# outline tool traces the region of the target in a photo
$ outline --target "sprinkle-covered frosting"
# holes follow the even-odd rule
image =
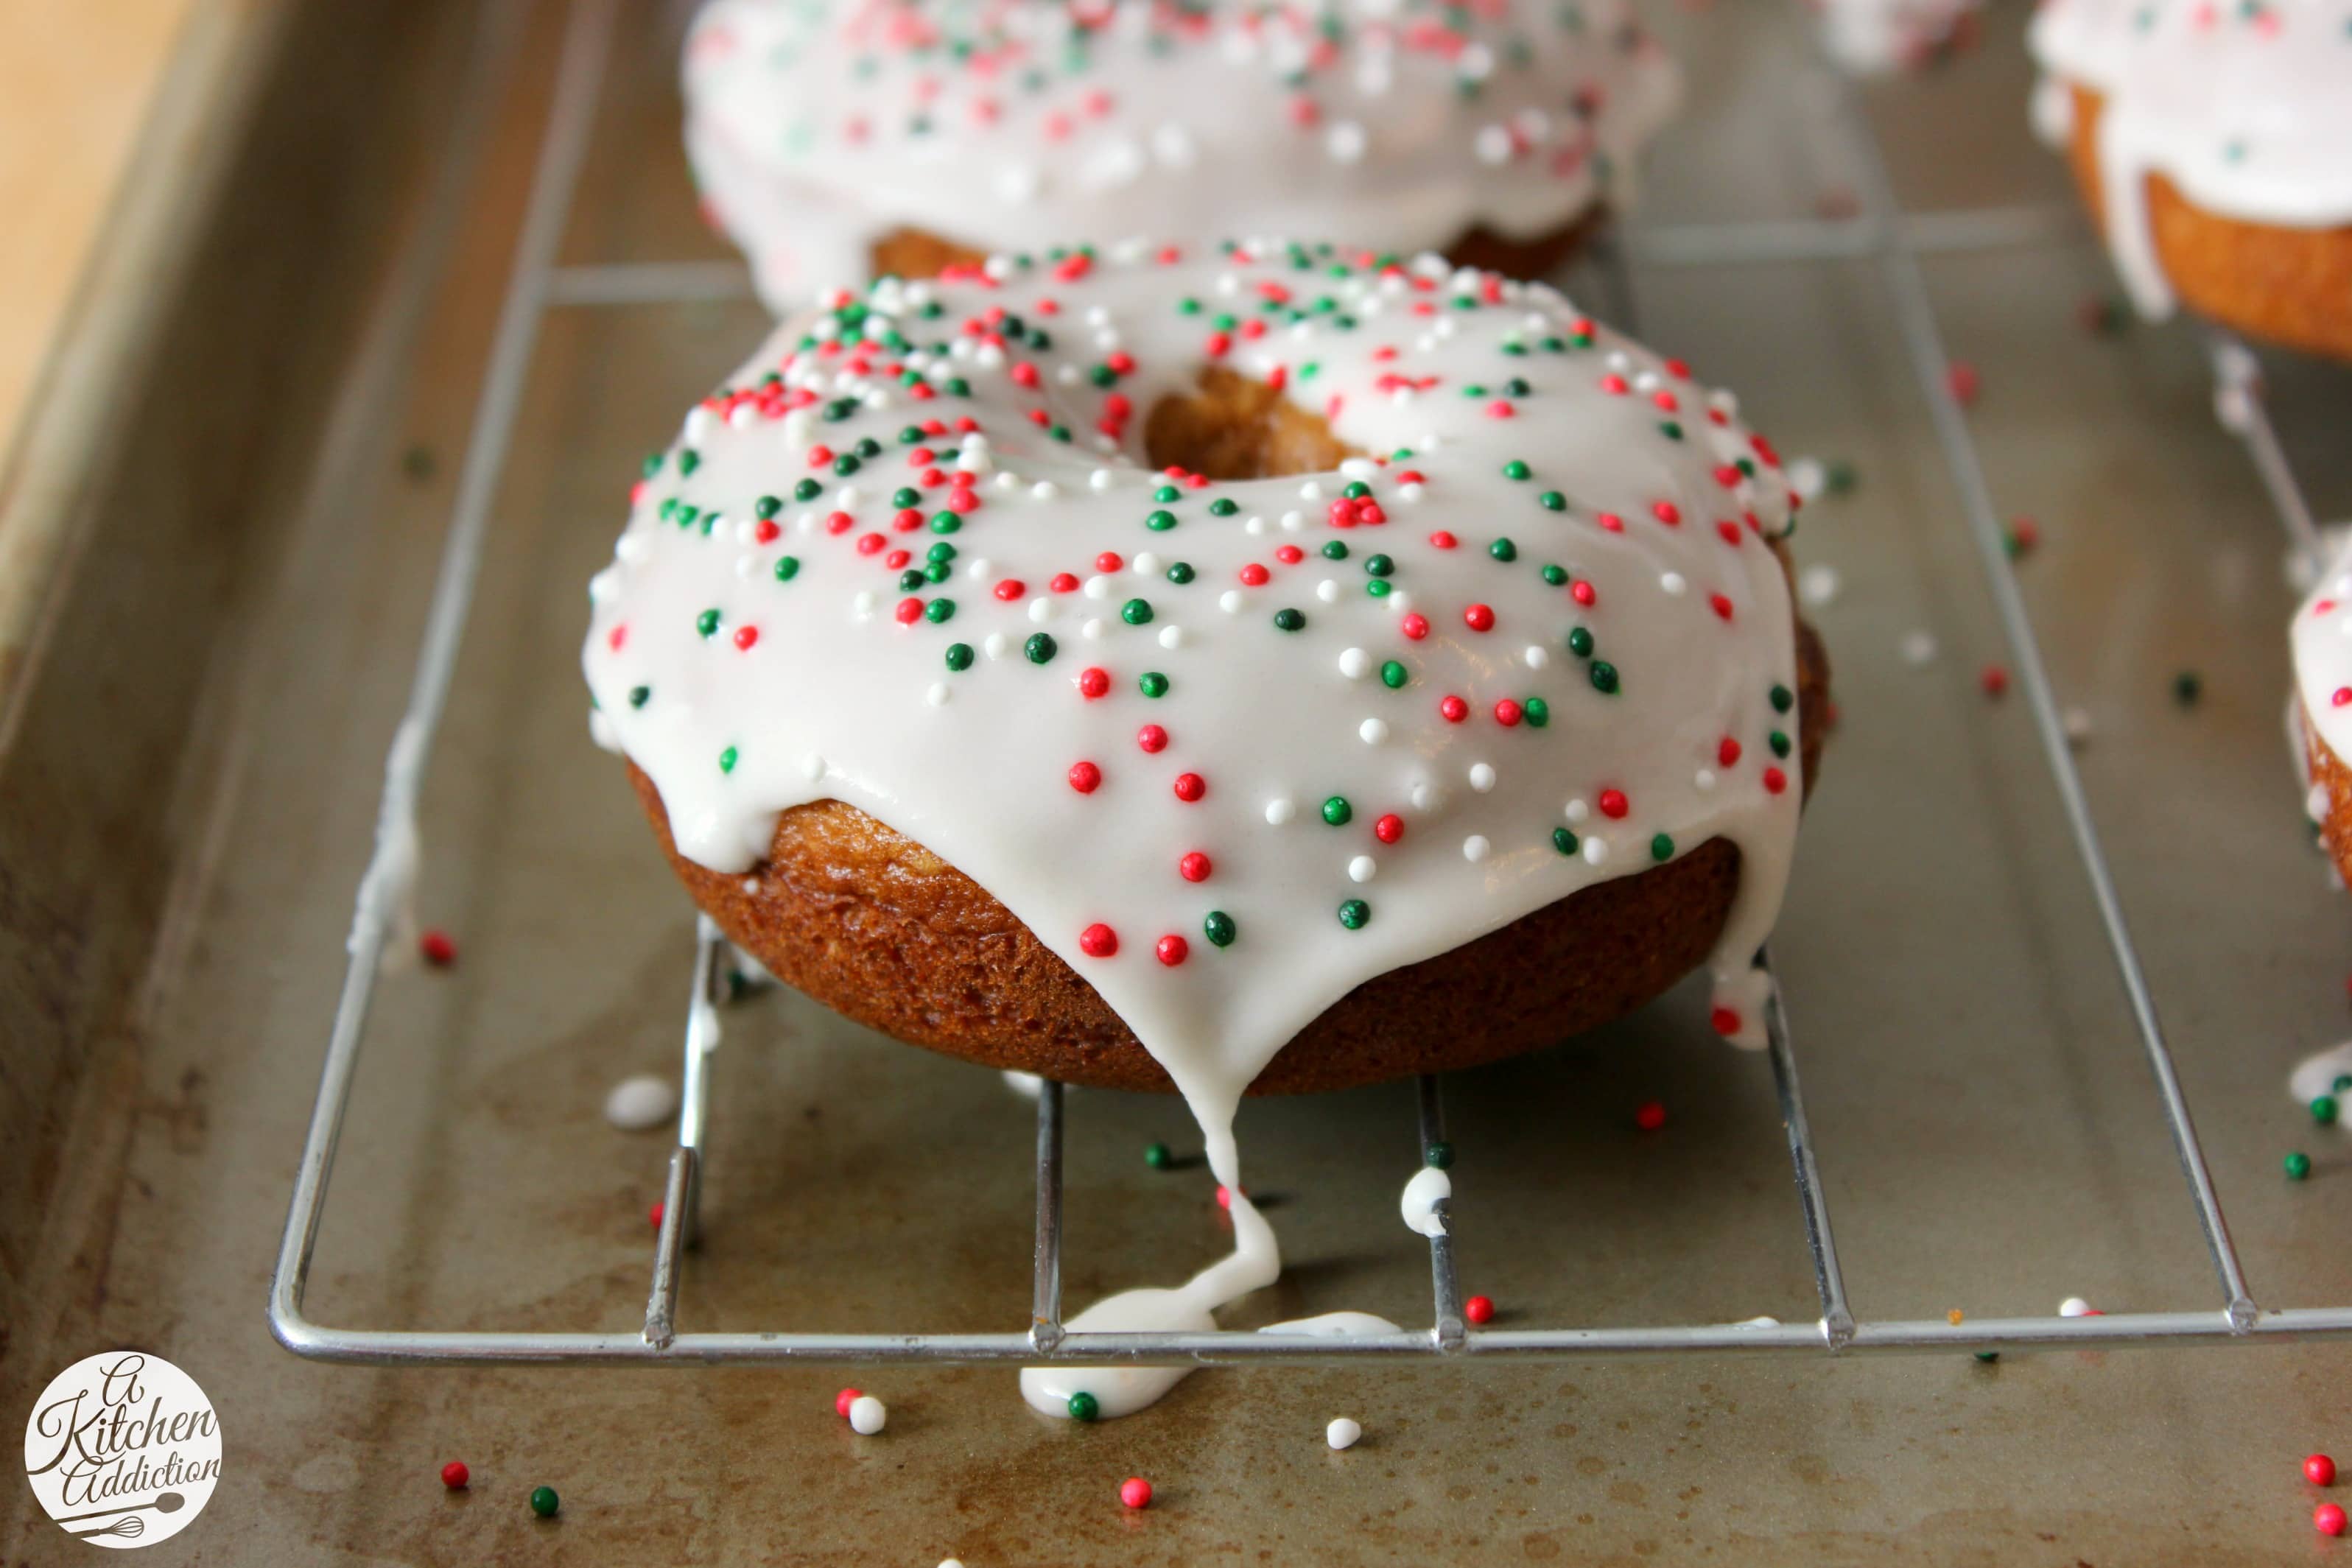
[[[754,868],[785,808],[838,798],[922,843],[988,890],[1099,992],[1189,1099],[1219,1180],[1241,1191],[1231,1123],[1242,1092],[1290,1038],[1361,981],[1455,947],[1595,883],[1673,860],[1719,836],[1742,850],[1739,894],[1712,961],[1719,1030],[1758,1045],[1766,981],[1751,964],[1780,903],[1801,800],[1793,609],[1773,540],[1791,528],[1796,501],[1771,447],[1683,367],[1599,328],[1549,287],[1319,247],[1262,244],[1189,254],[1175,246],[1003,257],[929,284],[887,280],[793,319],[646,467],[613,564],[595,577],[584,662],[599,740],[630,757],[658,786],[681,853],[724,873]],[[1143,431],[1157,402],[1192,392],[1210,366],[1271,386],[1357,454],[1328,473],[1229,480],[1144,466]],[[1272,1235],[1235,1281],[1271,1279]],[[1182,1303],[1201,1314],[1228,1293],[1213,1280]],[[1236,1236],[1259,1229],[1237,1197]]]
[[[2230,5],[2210,0],[2047,0],[2030,28],[2030,46],[2046,75],[2034,100],[2037,125],[2054,142],[2070,135],[2072,87],[2088,88],[2104,98],[2097,135],[2106,236],[2127,287],[2144,314],[2168,316],[2175,300],[2156,256],[2144,193],[2147,175],[2163,174],[2188,201],[2209,213],[2252,223],[2315,229],[2352,224],[2352,0],[2252,0]]]
[[[2293,654],[2305,725],[2337,758],[2352,761],[2352,551],[2339,556],[2298,610],[2292,632]]]
[[[709,212],[746,249],[763,296],[779,312],[835,282],[867,276],[875,240],[907,227],[982,252],[1103,234],[1223,237],[1273,229],[1371,238],[1409,250],[1442,247],[1481,223],[1508,238],[1527,239],[1560,228],[1600,201],[1626,198],[1632,154],[1669,118],[1679,94],[1679,74],[1623,0],[1350,0],[1316,5],[1152,0],[717,0],[699,14],[685,51],[688,146]]]
[[[1811,0],[1821,16],[1823,37],[1832,57],[1851,72],[1868,74],[1924,68],[1965,39],[1981,0]]]

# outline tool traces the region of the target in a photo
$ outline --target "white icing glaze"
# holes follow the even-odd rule
[[[1433,1166],[1424,1166],[1409,1180],[1401,1194],[1400,1211],[1405,1226],[1418,1234],[1433,1238],[1447,1233],[1444,1218],[1435,1211],[1435,1205],[1451,1197],[1451,1178],[1445,1170]]]
[[[717,0],[698,16],[686,49],[687,144],[709,213],[748,252],[762,294],[780,312],[824,286],[865,277],[874,240],[901,227],[923,229],[976,250],[1010,250],[1081,235],[1177,235],[1212,240],[1275,228],[1366,239],[1410,250],[1446,245],[1476,224],[1518,239],[1560,228],[1598,201],[1627,199],[1633,155],[1673,113],[1680,76],[1624,0],[1488,0],[1475,6],[1442,7],[1433,0],[1320,0],[1317,5],[1008,0]]]
[[[2106,237],[2128,289],[2145,315],[2168,316],[2175,301],[2156,255],[2145,206],[2147,177],[2160,172],[2200,209],[2241,221],[2289,227],[2334,227],[2352,221],[2352,0],[2266,0],[2261,5],[2228,5],[2207,0],[2045,0],[2028,36],[2037,61],[2055,84],[2036,94],[2035,122],[2043,134],[2062,139],[2072,120],[2062,97],[2064,86],[2088,87],[2105,99],[2097,134]]]
[[[2313,1055],[2296,1065],[2289,1078],[2288,1092],[2298,1103],[2307,1105],[2311,1101],[2325,1096],[2336,1096],[2336,1079],[2352,1075],[2352,1042],[2346,1042]]]
[[[1350,1311],[1337,1311],[1304,1319],[1289,1320],[1264,1326],[1258,1332],[1268,1334],[1300,1335],[1323,1338],[1376,1337],[1402,1333],[1405,1331],[1390,1320],[1372,1314]]]
[[[1422,262],[1381,269],[1269,246],[1193,260],[1077,256],[930,285],[884,284],[787,324],[655,465],[594,592],[583,664],[606,739],[653,778],[682,854],[727,873],[753,868],[784,808],[835,797],[919,841],[990,891],[1099,992],[1185,1093],[1220,1183],[1242,1186],[1232,1122],[1241,1093],[1290,1037],[1361,981],[1451,949],[1592,884],[1725,838],[1742,851],[1741,885],[1711,963],[1720,1031],[1759,1044],[1768,978],[1750,966],[1779,907],[1799,814],[1793,610],[1769,538],[1786,531],[1793,505],[1770,448],[1682,368],[1591,324],[1554,291]],[[1275,382],[1363,457],[1326,475],[1215,482],[1146,472],[1132,440],[1162,396],[1188,392],[1208,360]],[[1213,1309],[1276,1276],[1275,1239],[1245,1198],[1234,1201],[1235,1254],[1179,1290],[1127,1292],[1076,1316],[1070,1328],[1208,1327]],[[1024,1374],[1024,1393],[1049,1413],[1084,1386],[1110,1416],[1171,1385],[1177,1370]],[[1108,460],[1052,429],[1104,431]],[[1366,746],[1362,720],[1378,716],[1389,738]]]
[[[1142,1288],[1114,1294],[1070,1317],[1065,1325],[1069,1332],[1204,1332],[1216,1327],[1212,1311],[1275,1281],[1281,1270],[1275,1235],[1253,1203],[1235,1191],[1229,1201],[1236,1244],[1233,1252],[1178,1289]],[[1099,1419],[1116,1419],[1150,1406],[1196,1368],[1191,1366],[1037,1367],[1021,1371],[1020,1390],[1027,1404],[1043,1415],[1067,1419],[1071,1396],[1084,1391],[1097,1398]]]
[[[1361,1437],[1362,1428],[1360,1423],[1349,1417],[1339,1417],[1328,1423],[1325,1431],[1328,1447],[1336,1452],[1349,1449]]]
[[[1919,69],[1963,39],[1982,0],[1811,0],[1820,13],[1823,38],[1832,57],[1847,70],[1871,76],[1897,69]]]

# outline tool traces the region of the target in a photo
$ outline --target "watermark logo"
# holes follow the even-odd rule
[[[36,1400],[26,1427],[26,1466],[31,1487],[45,1511],[65,1531],[101,1547],[141,1548],[173,1536],[192,1523],[209,1500],[221,1471],[222,1439],[215,1412],[202,1388],[180,1368],[152,1354],[123,1349],[89,1357],[66,1369]]]

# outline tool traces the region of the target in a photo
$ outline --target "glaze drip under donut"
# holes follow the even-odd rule
[[[1722,1031],[1760,1044],[1764,978],[1750,964],[1780,904],[1801,801],[1794,612],[1776,549],[1797,504],[1771,447],[1685,369],[1593,324],[1552,288],[1348,252],[1269,244],[1196,255],[1139,246],[1004,259],[937,284],[885,282],[793,320],[649,462],[613,565],[596,576],[584,662],[599,734],[656,784],[679,852],[710,869],[754,874],[782,810],[834,798],[910,837],[986,889],[1093,987],[1187,1095],[1221,1180],[1239,1186],[1230,1125],[1241,1092],[1291,1036],[1361,981],[1454,948],[1593,884],[1728,840],[1740,851],[1738,891],[1711,961]],[[1320,473],[1224,479],[1147,468],[1146,429],[1217,371],[1263,384],[1270,409],[1349,455]]]
[[[2174,309],[2174,289],[2160,262],[2149,217],[2148,178],[2159,174],[2199,209],[2222,217],[2297,230],[2352,225],[2352,0],[2267,0],[2262,4],[2218,5],[2207,0],[2048,0],[2035,16],[2029,36],[2032,54],[2046,74],[2034,99],[2037,129],[2060,144],[2071,134],[2077,89],[2097,95],[2099,180],[2106,238],[2128,289],[2143,314],[2163,318]]]
[[[978,254],[1089,235],[1192,235],[1207,242],[1274,229],[1370,239],[1408,250],[1445,247],[1474,228],[1521,242],[1562,231],[1598,203],[1628,194],[1632,156],[1668,119],[1679,97],[1679,74],[1624,0],[1488,0],[1468,6],[1418,0],[1357,0],[1346,5],[1172,4],[1166,0],[718,0],[699,14],[686,49],[687,143],[709,213],[747,252],[762,295],[779,312],[829,285],[870,275],[876,243],[902,229],[922,232]]]

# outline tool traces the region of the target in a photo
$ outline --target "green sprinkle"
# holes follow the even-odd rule
[[[1303,629],[1306,623],[1304,613],[1294,608],[1285,608],[1274,612],[1273,621],[1276,628],[1286,632],[1294,632]]]
[[[649,699],[651,693],[651,687],[644,685],[632,687],[627,695],[628,703],[633,709],[643,707]]]
[[[1426,1166],[1442,1170],[1450,1168],[1454,1160],[1454,1152],[1450,1143],[1443,1140],[1433,1140],[1426,1145],[1424,1150],[1424,1162]]]
[[[780,497],[772,495],[762,495],[754,502],[755,516],[761,520],[772,520],[780,513],[782,503]]]
[[[1562,855],[1573,855],[1578,852],[1580,841],[1575,833],[1564,827],[1557,827],[1552,830],[1551,838],[1555,849]]]
[[[1156,699],[1165,695],[1170,686],[1169,679],[1165,674],[1154,671],[1143,673],[1139,678],[1139,687],[1144,696]]]
[[[2294,1151],[2285,1155],[2283,1162],[2283,1169],[2288,1179],[2298,1182],[2305,1179],[2311,1172],[2311,1160],[2307,1154],[2301,1151]]]
[[[1137,597],[1125,602],[1120,609],[1121,619],[1129,625],[1139,626],[1148,623],[1153,619],[1152,606],[1146,601]]]
[[[1163,1170],[1169,1167],[1172,1160],[1172,1153],[1164,1142],[1154,1142],[1148,1145],[1144,1152],[1144,1159],[1148,1167],[1157,1170]]]
[[[785,555],[778,558],[774,567],[774,576],[779,582],[792,581],[798,573],[801,564],[795,556]]]
[[[954,615],[956,609],[955,601],[944,596],[931,600],[926,606],[924,612],[926,619],[934,624],[943,623]]]
[[[550,1518],[556,1514],[560,1506],[559,1495],[552,1488],[542,1486],[534,1489],[529,1495],[529,1504],[535,1514],[541,1518]]]
[[[947,668],[952,672],[961,672],[971,667],[974,662],[975,656],[974,651],[970,644],[959,642],[950,644],[945,651],[944,658]]]
[[[2202,685],[2200,677],[2194,671],[2184,671],[2176,675],[2173,684],[2173,692],[2176,701],[2184,707],[2195,706],[2201,695]]]
[[[1988,1364],[1997,1363],[2000,1359],[1998,1351],[1980,1350],[1974,1353],[1974,1359],[1979,1363]]]
[[[1769,701],[1775,711],[1785,714],[1790,710],[1795,701],[1794,694],[1788,688],[1776,684],[1769,689]]]
[[[1365,570],[1373,578],[1386,578],[1393,572],[1394,565],[1391,558],[1385,554],[1375,554],[1367,558],[1364,563]]]
[[[1380,673],[1383,685],[1392,690],[1402,688],[1409,680],[1409,673],[1405,665],[1398,661],[1391,659],[1383,662]]]
[[[1337,561],[1347,559],[1349,553],[1347,546],[1343,541],[1333,539],[1326,542],[1321,548],[1320,552],[1325,559]]]
[[[721,752],[719,760],[719,764],[723,774],[730,774],[739,760],[739,752],[737,747],[730,746]]]
[[[1593,637],[1588,628],[1577,627],[1570,630],[1566,640],[1570,652],[1580,657],[1589,657],[1592,653],[1595,644]]]
[[[1590,666],[1589,673],[1592,685],[1602,693],[1614,695],[1619,689],[1620,680],[1618,672],[1613,664],[1605,661],[1595,660]]]
[[[1336,827],[1345,825],[1352,819],[1352,805],[1342,796],[1335,795],[1327,799],[1321,805],[1321,814],[1327,824]]]
[[[1768,743],[1769,748],[1777,758],[1785,758],[1790,755],[1791,745],[1790,738],[1785,733],[1776,730],[1769,733]]]
[[[1533,728],[1544,728],[1549,723],[1549,706],[1545,698],[1530,696],[1523,703],[1523,715],[1527,723]]]
[[[1488,549],[1490,557],[1499,562],[1507,563],[1516,560],[1517,553],[1514,542],[1507,538],[1498,538],[1490,543]]]
[[[1176,527],[1179,521],[1172,513],[1163,509],[1150,512],[1144,520],[1147,528],[1156,531],[1167,531]]]
[[[1204,917],[1202,933],[1214,946],[1223,947],[1230,946],[1235,939],[1237,929],[1235,923],[1230,915],[1222,911],[1212,911]]]
[[[1361,929],[1370,919],[1370,908],[1364,900],[1351,898],[1345,901],[1339,906],[1338,916],[1341,925],[1349,930]]]
[[[1654,862],[1663,862],[1671,859],[1675,850],[1674,841],[1669,834],[1661,832],[1654,835],[1650,844],[1651,856]]]
[[[1546,563],[1540,570],[1540,576],[1549,585],[1556,587],[1564,585],[1569,580],[1570,575],[1564,568],[1555,563]]]
[[[1175,486],[1163,484],[1154,491],[1153,499],[1160,503],[1173,503],[1181,499],[1181,493]]]
[[[1523,461],[1514,459],[1505,465],[1503,470],[1505,476],[1515,481],[1524,481],[1531,476],[1531,468]]]
[[[707,639],[714,635],[721,624],[721,612],[715,607],[699,612],[696,623],[700,635]]]
[[[1567,506],[1566,498],[1563,493],[1554,490],[1548,490],[1538,495],[1538,502],[1544,508],[1557,512],[1565,510]]]
[[[1055,656],[1057,646],[1052,635],[1041,632],[1031,635],[1024,644],[1024,656],[1033,664],[1042,665],[1047,664]]]
[[[803,503],[813,501],[823,493],[823,486],[818,480],[803,477],[794,486],[794,500]]]
[[[1196,577],[1196,570],[1190,563],[1180,560],[1170,564],[1164,575],[1171,583],[1181,586],[1191,583]]]
[[[701,460],[698,453],[690,448],[680,451],[678,460],[679,471],[682,477],[690,476],[700,465]]]
[[[961,524],[959,515],[951,510],[942,510],[933,515],[929,525],[931,531],[940,535],[950,535],[960,530]]]
[[[835,458],[833,465],[833,471],[837,476],[846,477],[856,473],[862,465],[861,460],[853,454],[843,454]]]
[[[1238,504],[1229,497],[1219,497],[1210,503],[1208,509],[1211,515],[1218,517],[1229,517],[1236,514],[1239,510]]]
[[[2333,1095],[2322,1095],[2309,1102],[2308,1110],[2312,1119],[2316,1124],[2326,1125],[2335,1124],[2338,1116],[2338,1103]]]

